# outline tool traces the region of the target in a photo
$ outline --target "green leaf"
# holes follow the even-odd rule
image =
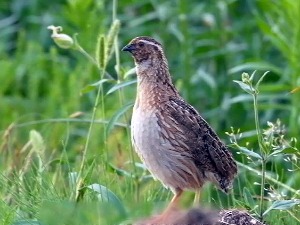
[[[240,146],[236,146],[240,151],[249,156],[262,160],[262,157],[257,153],[248,149],[245,147]]]
[[[284,149],[281,151],[281,152],[285,154],[294,154],[299,153],[299,150],[296,148],[292,147],[288,147]]]
[[[292,94],[296,93],[300,91],[300,87],[299,86],[290,91],[291,95]]]
[[[235,104],[241,102],[251,102],[253,101],[253,97],[247,94],[242,94],[238,95],[229,99],[226,99],[227,102],[223,103],[224,105],[225,103],[230,105]]]
[[[136,73],[136,68],[134,67],[128,70],[124,73],[124,77],[126,80],[127,77]]]
[[[145,164],[137,162],[131,162],[129,163],[133,163],[135,167],[144,171],[147,171],[148,170],[146,166],[145,165]]]
[[[287,210],[295,206],[296,205],[300,205],[300,199],[293,199],[289,200],[280,200],[273,202],[273,204],[262,214],[265,215],[269,212],[274,209],[281,210]]]
[[[253,93],[254,95],[255,91],[250,85],[244,83],[244,82],[236,80],[233,80],[233,82],[238,83],[241,88],[242,89],[248,93],[252,95]]]
[[[112,93],[115,92],[115,91],[127,86],[128,86],[137,82],[137,80],[129,80],[131,81],[127,81],[125,82],[119,83],[114,86],[109,90],[107,90],[109,91],[105,94],[108,95]]]
[[[260,84],[264,78],[269,72],[270,71],[266,71],[260,78],[257,83],[256,82],[255,89],[257,89],[257,91]]]
[[[82,89],[81,89],[80,93],[81,95],[92,91],[96,89],[99,85],[103,85],[102,84],[107,82],[114,81],[113,79],[102,79],[92,84],[90,84],[86,86]]]
[[[79,175],[77,172],[70,172],[69,174],[68,172],[68,176],[69,186],[70,186],[72,191],[75,191],[76,189],[77,182],[79,178],[78,174]]]
[[[254,70],[250,77],[251,83],[254,79],[255,74],[256,76],[256,71],[258,70]]]
[[[278,83],[263,83],[261,84],[260,85],[260,92],[274,92],[278,93],[281,92],[288,92],[290,90],[290,86],[288,84]]]
[[[246,203],[249,207],[250,209],[254,209],[256,206],[256,205],[250,192],[248,188],[246,187],[244,187],[243,192],[243,196]]]
[[[36,220],[21,220],[17,221],[11,224],[14,225],[42,225],[42,223]]]
[[[284,150],[277,150],[273,151],[270,155],[269,153],[268,158],[271,158],[269,157],[277,155],[282,154],[282,151]]]
[[[299,150],[290,146],[285,146],[280,149],[273,151],[269,156],[269,157],[280,154],[294,154],[298,152],[299,152]]]
[[[115,173],[119,176],[125,177],[129,177],[132,178],[133,176],[133,175],[125,170],[118,168],[111,164],[108,164],[108,169],[113,172]]]
[[[113,207],[114,205],[117,210],[118,208],[119,213],[123,215],[126,215],[126,211],[123,204],[122,203],[118,197],[110,190],[106,187],[102,185],[98,184],[92,184],[86,187],[97,193],[97,196],[100,201],[112,203]]]
[[[133,103],[131,102],[127,104],[120,108],[111,118],[108,123],[106,127],[106,131],[108,135],[109,134],[120,117],[121,116],[127,112],[131,107],[132,109]]]
[[[151,174],[147,174],[149,175],[144,175],[139,178],[139,184],[142,186],[147,184],[148,183],[150,182],[148,181],[153,181],[154,178],[153,177]]]
[[[250,62],[242,64],[241,64],[230,69],[229,69],[228,73],[232,74],[235,73],[239,73],[248,70],[258,70],[267,71],[265,70],[271,71],[277,74],[282,74],[282,72],[281,68],[277,67],[272,64],[265,62]]]
[[[152,11],[154,12],[145,13],[137,17],[133,17],[130,21],[129,20],[127,26],[131,29],[135,27],[143,26],[143,24],[148,23],[146,22],[154,20],[158,18],[158,13],[156,11]]]

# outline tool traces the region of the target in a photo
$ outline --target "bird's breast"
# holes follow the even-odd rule
[[[166,169],[170,160],[168,154],[168,149],[170,149],[170,143],[164,141],[161,137],[161,128],[159,125],[158,120],[155,109],[146,110],[142,107],[135,106],[132,117],[132,121],[131,125],[132,131],[132,142],[135,149],[137,153],[145,165],[155,178],[160,179],[163,183],[167,184],[169,179],[168,177],[169,175]]]
[[[159,134],[160,128],[158,124],[158,120],[155,113],[155,109],[145,109],[141,107],[135,106],[133,112],[131,124],[132,132],[132,141],[134,145],[137,152],[144,162],[148,162],[148,161],[152,162],[154,157],[155,160],[157,154],[161,154],[158,152],[160,151],[157,145],[160,143],[160,136]]]
[[[137,153],[148,169],[152,173],[153,177],[160,180],[165,186],[170,187],[173,191],[177,188],[183,189],[200,187],[202,185],[199,178],[199,174],[197,174],[197,168],[189,157],[188,158],[186,153],[182,152],[169,140],[163,137],[164,130],[167,127],[161,127],[158,116],[160,115],[158,108],[145,108],[137,102],[134,107],[131,124],[132,132],[132,143]]]

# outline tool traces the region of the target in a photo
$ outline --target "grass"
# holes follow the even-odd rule
[[[262,2],[220,0],[213,4],[196,1],[187,4],[183,1],[142,1],[132,0],[129,4],[122,1],[104,1],[96,4],[92,1],[80,0],[67,2],[53,1],[52,8],[42,2],[28,1],[28,5],[22,4],[22,0],[5,1],[0,4],[0,27],[3,31],[0,43],[0,80],[1,84],[0,95],[0,127],[2,138],[0,149],[0,224],[123,224],[163,209],[172,196],[160,183],[153,180],[132,149],[130,141],[130,110],[135,97],[135,78],[132,74],[133,60],[120,52],[120,48],[132,38],[139,35],[152,35],[164,43],[174,82],[184,97],[202,113],[227,143],[231,144],[234,155],[239,164],[239,174],[234,186],[234,192],[227,197],[208,184],[203,188],[201,203],[206,206],[221,208],[244,208],[270,224],[298,224],[300,219],[299,210],[299,145],[295,137],[299,136],[298,105],[298,64],[294,63],[297,56],[298,25],[290,20],[299,16],[299,6],[294,1],[280,0],[273,4]],[[51,24],[64,26],[63,32],[72,36],[77,32],[77,41],[73,49],[62,49],[54,45],[46,28]],[[183,207],[190,207],[194,194],[189,192],[184,195]],[[258,86],[254,86],[266,70],[271,71]],[[240,74],[257,70],[255,77]],[[292,41],[292,46],[286,45],[290,37]],[[236,79],[239,85],[231,81]]]

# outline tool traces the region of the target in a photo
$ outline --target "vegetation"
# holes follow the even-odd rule
[[[176,86],[188,102],[195,106],[231,148],[239,167],[239,175],[236,180],[232,194],[226,196],[208,184],[202,191],[201,204],[206,207],[223,208],[244,208],[269,224],[300,224],[300,183],[299,144],[296,140],[300,133],[300,68],[299,64],[300,54],[300,2],[292,0],[250,1],[221,0],[213,1],[177,0],[114,1],[68,0],[41,1],[5,0],[0,3],[0,84],[0,132],[2,139],[0,146],[0,224],[125,224],[163,209],[171,197],[171,193],[153,180],[132,149],[130,139],[130,114],[135,95],[135,78],[132,59],[119,51],[132,37],[144,35],[153,36],[163,43]],[[71,36],[74,42],[67,50],[56,45],[50,37],[52,32],[46,29],[49,25],[62,26],[64,30],[60,32]],[[193,200],[193,192],[184,195],[183,207],[190,207]]]

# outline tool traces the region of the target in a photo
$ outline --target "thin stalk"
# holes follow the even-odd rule
[[[297,218],[297,216],[289,210],[286,211],[291,215],[289,216],[291,216],[297,221],[299,222],[300,225],[300,218]]]
[[[264,198],[265,182],[266,164],[266,152],[264,148],[263,139],[261,131],[259,124],[258,108],[257,99],[257,92],[255,91],[253,95],[254,112],[255,118],[255,123],[257,135],[259,146],[260,151],[262,159],[261,168],[261,180],[260,195],[259,210],[260,218],[262,221],[263,217]]]
[[[104,162],[105,168],[107,163],[108,162],[108,158],[107,143],[107,133],[105,132],[103,132],[104,148],[105,164]],[[102,85],[103,87],[103,83],[101,83],[101,85],[99,87],[97,95],[98,97],[98,94],[101,95],[101,102],[104,103],[104,95],[103,91],[100,90],[103,90]],[[101,108],[101,113],[103,118],[107,117],[106,116],[105,111],[105,105],[103,104]],[[104,68],[103,71],[103,72],[100,77],[101,81],[104,78],[105,70]],[[98,106],[98,102],[99,102],[98,100],[97,104]],[[105,128],[106,130],[106,127]]]
[[[261,220],[263,219],[263,215],[264,199],[265,182],[266,165],[266,161],[264,159],[262,160],[261,171],[262,171],[261,176],[260,198],[259,211],[259,215]]]
[[[252,95],[253,97],[253,102],[254,110],[255,122],[256,130],[258,141],[260,152],[262,157],[264,158],[266,153],[265,150],[264,146],[263,141],[262,135],[259,123],[258,108],[257,98],[257,94],[256,92]]]
[[[195,193],[193,205],[195,206],[193,207],[198,207],[200,205],[200,201],[201,191],[200,189],[197,189]]]
[[[29,122],[21,123],[13,125],[12,129],[13,128],[19,128],[34,125],[46,123],[90,123],[92,122],[98,124],[107,124],[110,122],[107,120],[96,120],[92,121],[91,119],[85,119],[67,118],[58,118],[54,119],[46,119],[33,121]],[[128,124],[116,122],[118,123],[115,123],[116,126],[127,128],[129,126],[127,125]]]
[[[131,146],[130,129],[130,124],[127,124],[126,129],[126,131],[128,139],[128,143],[130,143],[130,152],[129,150],[131,160],[132,162],[132,166],[133,174],[136,175],[137,173],[137,169],[135,165],[134,151],[132,145]],[[131,184],[135,186],[136,200],[138,203],[139,199],[139,182],[133,177],[131,177],[131,181],[135,181]],[[119,68],[120,68],[118,64],[120,61],[119,59],[118,45],[116,42],[115,47],[115,51],[118,52],[116,55],[116,67],[118,75],[118,84],[120,81],[120,76],[118,72],[120,71]],[[124,90],[120,89],[118,90],[118,94],[120,105],[123,105],[125,101],[123,100],[125,99],[124,96],[123,91]],[[125,113],[124,115],[125,121],[129,121],[129,119],[127,115]]]
[[[118,37],[116,37],[114,41],[115,53],[116,67],[117,79],[118,83],[120,80],[120,76],[121,66],[120,61],[119,48],[118,41]],[[123,79],[122,77],[121,79]]]
[[[117,18],[117,0],[113,0],[112,13],[112,18],[114,22]]]
[[[265,179],[285,189],[289,191],[295,195],[300,197],[300,193],[299,190],[294,189],[291,187],[281,182],[276,179],[272,178],[272,177],[265,174]],[[244,168],[249,171],[259,176],[262,176],[262,172],[253,168],[242,163],[237,161],[238,166]]]
[[[116,65],[117,81],[118,83],[122,81],[124,77],[121,77],[121,68],[118,39],[118,36],[116,36],[114,41],[115,55]],[[130,156],[132,163],[133,175],[137,175],[137,170],[135,164],[134,153],[132,145],[130,143]],[[133,177],[131,177],[131,181],[135,181],[131,184],[132,187],[135,186],[136,200],[138,203],[139,199],[139,189],[140,191],[139,185],[139,181],[137,180]],[[113,21],[117,20],[117,0],[113,0],[113,8],[112,17]],[[124,94],[121,88],[120,90],[119,88],[118,93],[119,100],[121,107],[124,103]],[[127,127],[126,125],[126,131],[128,139],[128,142],[131,143],[130,136],[130,126],[129,123]],[[128,118],[126,114],[124,114],[125,121],[128,121]]]
[[[132,166],[133,174],[131,175],[136,175],[137,173],[137,169],[135,165],[134,151],[132,146],[131,144],[131,140],[130,136],[131,136],[130,128],[130,124],[127,124],[126,129],[126,131],[128,139],[128,143],[130,143],[130,149],[129,154],[130,152],[130,158],[132,162]],[[139,181],[134,178],[136,177],[131,177],[131,181],[133,181],[131,185],[133,186],[131,187],[135,186],[136,199],[137,203],[139,200],[139,189],[140,191],[139,185]],[[115,46],[116,56],[116,60],[117,66],[116,64],[117,72],[119,72],[120,72],[118,63],[120,63],[119,56],[118,44],[116,42]],[[123,105],[125,101],[124,100],[124,94],[122,89],[119,89],[118,92],[119,99],[120,105]],[[127,115],[125,113],[124,115],[125,121],[129,121],[129,119]],[[118,83],[121,81],[119,73],[118,74]]]
[[[76,183],[75,198],[78,200],[80,198],[80,194],[82,194],[78,191],[80,190],[83,183],[84,179],[81,178],[83,173],[87,156],[92,130],[94,123],[96,115],[97,109],[98,104],[99,106],[100,98],[100,96],[103,102],[103,98],[102,85],[99,85],[96,96],[93,108],[91,120],[87,135],[87,136],[84,148],[82,154],[82,158],[79,171],[78,174]],[[74,36],[75,42],[75,49],[82,53],[85,56],[95,65],[96,65],[100,73],[100,79],[103,79],[106,69],[106,65],[101,65],[82,48],[77,41],[76,36]],[[100,107],[102,108],[102,112],[104,112],[104,107]],[[104,134],[105,136],[105,132],[103,132]],[[106,148],[106,143],[105,146]]]
[[[77,42],[76,45],[76,50],[77,50],[81,53],[89,60],[100,70],[100,68],[98,64],[93,57],[90,56]]]
[[[81,47],[77,41],[76,40],[76,44],[75,49],[79,51],[81,53],[96,66],[99,71],[101,71],[100,73],[100,77],[102,77],[102,78],[106,75],[108,78],[113,79],[114,79],[110,74],[106,73],[105,74],[105,69],[104,69],[100,67],[98,62],[92,57]]]
[[[93,109],[90,126],[89,127],[87,136],[83,152],[82,157],[81,163],[78,175],[78,178],[76,190],[76,198],[77,198],[79,191],[79,190],[81,187],[81,180],[80,178],[83,173],[83,171],[85,164],[87,156],[88,149],[90,141],[92,130],[94,123],[96,115],[97,109],[97,107],[99,103],[100,95],[102,91],[102,86],[101,84],[98,88],[96,97]],[[101,77],[103,77],[105,73],[105,69],[104,67],[101,71],[100,76]],[[104,108],[103,106],[102,108]]]

